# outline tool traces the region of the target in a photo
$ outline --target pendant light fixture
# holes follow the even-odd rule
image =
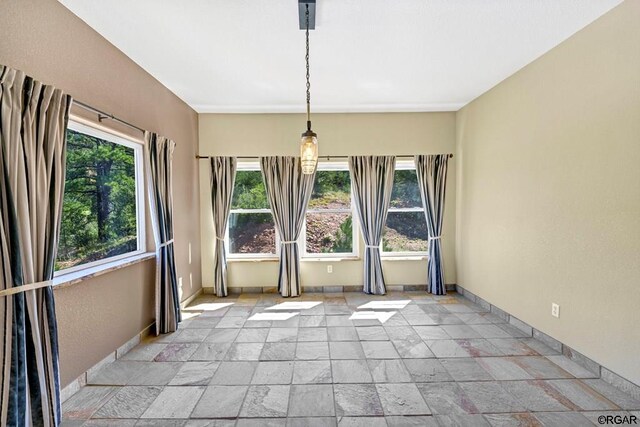
[[[318,149],[317,134],[313,132],[311,128],[310,107],[310,77],[309,54],[309,38],[310,22],[313,29],[315,26],[315,22],[311,22],[310,11],[310,3],[312,7],[313,17],[313,21],[315,21],[315,0],[299,0],[299,5],[300,23],[301,29],[305,29],[306,33],[306,53],[305,57],[306,63],[306,101],[307,123],[307,130],[302,135],[300,147],[302,174],[313,174],[316,170],[318,158]],[[304,21],[303,18],[303,7],[304,5]]]

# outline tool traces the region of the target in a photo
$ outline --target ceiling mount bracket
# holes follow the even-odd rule
[[[298,0],[299,21],[299,25],[301,30],[306,30],[306,16],[305,18],[306,5],[310,6],[309,7],[309,30],[315,30],[316,6],[316,0]]]

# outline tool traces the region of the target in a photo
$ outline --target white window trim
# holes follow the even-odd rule
[[[306,215],[302,231],[299,240],[299,244],[302,248],[301,255],[303,260],[329,260],[354,259],[359,257],[359,231],[358,222],[355,217],[353,194],[351,190],[351,182],[350,185],[350,209],[307,209],[306,214],[315,213],[347,213],[352,215],[352,252],[322,253],[313,253],[307,252],[306,237]],[[348,162],[318,162],[317,171],[349,171]]]
[[[228,220],[226,229],[225,231],[224,242],[227,249],[227,259],[230,261],[260,261],[277,260],[280,256],[280,239],[276,230],[275,235],[275,253],[232,253],[230,250],[230,234],[229,230],[230,224]],[[259,162],[238,162],[237,171],[256,171],[261,173],[260,165]],[[234,213],[266,213],[271,214],[271,210],[267,208],[260,209],[230,209],[230,215]]]
[[[120,134],[112,133],[102,128],[98,128],[71,118],[68,123],[68,129],[134,149],[135,169],[136,212],[137,230],[137,250],[91,262],[60,270],[54,273],[54,278],[74,273],[85,271],[83,270],[92,271],[99,266],[117,261],[126,262],[129,258],[138,257],[146,252],[146,242],[145,201],[144,184],[145,180],[143,164],[143,152],[144,142],[127,138]]]
[[[113,260],[113,259],[109,262],[77,271],[73,272],[69,272],[65,270],[64,274],[54,276],[53,283],[55,287],[63,287],[73,285],[81,282],[89,277],[95,277],[148,260],[156,257],[155,252],[147,252],[136,255],[131,255],[126,258]]]
[[[384,250],[384,243],[381,246],[381,255],[383,259],[390,260],[397,259],[401,260],[412,259],[423,259],[428,257],[428,251],[405,251],[393,252]],[[395,170],[416,170],[415,162],[412,160],[397,160]],[[390,207],[388,212],[425,212],[424,207],[404,208],[392,208]]]

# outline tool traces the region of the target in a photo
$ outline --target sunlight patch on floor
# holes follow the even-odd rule
[[[377,320],[384,323],[397,313],[396,311],[388,312],[361,311],[359,312],[355,312],[350,316],[349,320]]]
[[[302,301],[298,302],[285,302],[266,308],[266,310],[305,310],[310,309],[322,303],[323,302],[311,301],[305,302]]]
[[[181,312],[182,316],[182,321],[197,317],[201,315],[202,313],[199,311],[182,310]]]
[[[235,303],[201,303],[196,305],[192,305],[187,308],[190,311],[213,311],[218,310],[232,305]]]
[[[405,307],[412,301],[410,300],[383,300],[379,301],[371,301],[365,304],[358,307],[358,309],[373,309],[371,310],[380,309],[401,309]]]
[[[246,320],[248,321],[270,321],[287,320],[297,315],[298,313],[285,312],[281,313],[257,313]]]

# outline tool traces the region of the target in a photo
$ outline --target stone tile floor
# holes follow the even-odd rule
[[[91,375],[87,385],[63,404],[65,426],[367,426],[595,426],[599,415],[640,415],[640,402],[602,381],[592,373],[455,293],[439,297],[420,292],[401,292],[376,297],[358,293],[306,294],[299,298],[286,300],[272,294],[246,294],[224,298],[201,296],[184,311],[185,319],[176,333],[147,339],[121,358]],[[282,309],[267,309],[284,302]],[[308,302],[311,308],[299,307]]]

